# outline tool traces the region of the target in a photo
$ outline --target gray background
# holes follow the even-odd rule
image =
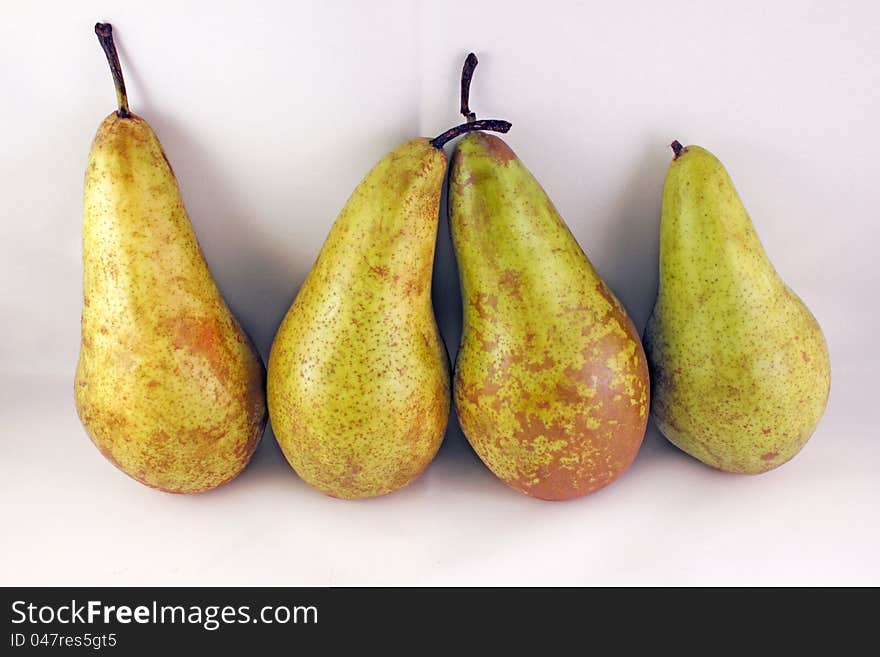
[[[880,42],[880,6],[868,1],[848,3],[845,12],[832,2],[394,2],[6,2],[0,8],[2,179],[4,220],[0,225],[2,430],[0,584],[381,584],[880,583],[877,462],[880,452],[873,416],[878,365],[876,332]],[[172,162],[203,249],[224,296],[264,353],[346,197],[374,162],[401,141],[418,135],[433,136],[458,122],[458,77],[463,56],[473,48],[479,55],[471,106],[481,117],[507,118],[515,124],[507,140],[542,183],[595,265],[642,329],[655,296],[660,193],[673,139],[706,146],[726,163],[778,271],[816,314],[830,345],[833,375],[831,402],[817,433],[793,463],[759,478],[738,477],[712,471],[667,444],[652,426],[634,466],[616,483],[591,497],[559,505],[530,500],[504,487],[478,462],[452,420],[444,447],[425,475],[409,488],[380,500],[350,503],[324,498],[295,477],[268,432],[253,463],[236,482],[196,497],[168,496],[140,486],[105,463],[78,423],[72,401],[81,297],[80,228],[83,171],[90,143],[100,120],[115,107],[112,83],[92,28],[96,20],[111,20],[116,30],[132,108],[151,122]],[[435,276],[435,307],[444,337],[453,355],[459,338],[460,302],[443,204]]]

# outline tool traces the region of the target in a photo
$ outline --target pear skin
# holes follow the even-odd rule
[[[83,235],[83,302],[81,347],[75,381],[75,406],[91,440],[112,463],[139,482],[168,492],[193,493],[211,489],[235,477],[249,463],[266,423],[263,364],[258,354],[225,303],[212,278],[187,215],[174,174],[153,131],[143,119],[128,112],[127,101],[101,123],[91,149],[85,179]]]
[[[442,442],[450,406],[448,356],[438,330],[431,302],[431,283],[441,190],[447,162],[444,152],[421,137],[405,143],[380,160],[357,187],[334,224],[318,258],[277,332],[271,351],[268,370],[268,402],[274,431],[286,459],[301,478],[327,495],[342,498],[359,498],[383,495],[408,485],[428,466]]]
[[[505,483],[524,494],[547,500],[564,500],[592,493],[616,479],[632,462],[643,439],[648,416],[649,390],[647,364],[638,335],[621,304],[600,278],[542,188],[503,140],[477,131],[461,139],[454,153],[450,178],[450,226],[460,274],[463,309],[463,333],[454,376],[454,404],[465,435],[483,462]]]
[[[830,362],[826,342],[817,321],[796,294],[784,284],[770,262],[727,171],[716,157],[699,146],[682,147],[675,141],[676,158],[672,161],[664,184],[660,236],[660,270],[659,293],[644,335],[653,386],[652,413],[661,431],[673,444],[710,466],[730,472],[752,474],[764,473],[790,460],[810,438],[824,411],[830,390]]]

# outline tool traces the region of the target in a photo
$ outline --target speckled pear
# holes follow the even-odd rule
[[[268,373],[268,398],[272,424],[281,449],[299,477],[328,495],[341,498],[373,497],[397,490],[414,480],[430,463],[441,444],[450,408],[448,358],[438,331],[431,302],[431,284],[440,195],[446,164],[445,154],[426,139],[415,139],[398,147],[379,162],[356,189],[333,226],[317,260],[277,332],[270,355]]]
[[[653,388],[652,413],[665,436],[681,449],[709,465],[729,472],[755,474],[771,470],[792,458],[805,444],[822,416],[830,389],[830,363],[826,343],[818,323],[802,301],[784,284],[771,264],[726,170],[718,159],[700,146],[682,147],[674,142],[675,155],[664,184],[660,236],[660,277],[658,297],[645,332],[645,345],[651,369]]]
[[[547,500],[564,500],[592,493],[616,479],[632,462],[643,439],[648,416],[649,390],[647,367],[639,337],[623,307],[600,278],[538,182],[500,137],[474,132],[461,140],[453,155],[450,180],[450,227],[460,273],[463,309],[463,335],[455,368],[454,402],[463,431],[480,458],[503,482],[528,495]]]
[[[257,352],[225,303],[212,278],[187,215],[174,174],[153,131],[143,119],[129,112],[109,24],[95,26],[108,56],[119,93],[120,108],[101,123],[89,154],[84,190],[82,339],[75,384],[75,405],[89,436],[104,455],[124,472],[148,486],[175,493],[195,493],[213,488],[239,475],[252,456],[266,422],[263,365]]]

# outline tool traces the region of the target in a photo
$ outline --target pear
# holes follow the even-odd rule
[[[521,493],[547,500],[564,500],[592,493],[615,479],[632,463],[644,437],[648,415],[649,391],[647,364],[639,337],[624,308],[601,279],[538,182],[502,139],[477,131],[461,139],[452,158],[449,194],[450,228],[460,275],[463,310],[463,331],[454,375],[454,401],[460,424],[473,449],[496,476]],[[464,70],[462,113],[472,117],[467,107]]]
[[[644,336],[653,382],[653,415],[661,431],[673,444],[710,466],[729,472],[755,474],[771,470],[792,458],[806,443],[823,414],[830,388],[830,363],[826,343],[818,323],[802,301],[783,283],[767,256],[729,176],[721,162],[706,149],[672,143],[675,154],[664,183],[660,235],[660,275],[658,296]]]
[[[386,494],[408,485],[429,465],[441,444],[448,418],[450,402],[448,356],[438,330],[431,302],[431,281],[441,193],[447,162],[442,144],[474,126],[455,127],[435,139],[417,138],[402,144],[379,161],[357,187],[336,220],[317,259],[278,330],[271,349],[268,368],[268,403],[273,429],[286,459],[301,478],[325,494],[340,498],[364,498]],[[482,128],[508,130],[505,122],[487,121]]]
[[[85,179],[83,237],[83,302],[81,347],[75,382],[75,406],[90,438],[106,457],[128,475],[149,486],[173,493],[193,493],[211,489],[235,477],[248,464],[266,423],[263,364],[254,347],[226,305],[211,276],[184,207],[174,174],[157,138],[146,121],[130,112],[110,24],[98,24],[95,28],[108,59],[117,89],[119,108],[102,122],[92,145]]]

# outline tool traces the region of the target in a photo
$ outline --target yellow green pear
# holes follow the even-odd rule
[[[725,168],[710,152],[697,146],[684,147],[674,141],[675,156],[664,183],[660,235],[660,276],[658,297],[645,332],[645,345],[651,369],[653,392],[652,413],[661,431],[673,444],[712,467],[735,473],[757,474],[776,468],[791,459],[809,439],[824,412],[830,388],[830,361],[825,339],[814,316],[774,270]]]
[[[448,357],[436,323],[431,300],[431,285],[441,190],[448,162],[441,146],[471,126],[459,126],[434,139],[418,138],[404,143],[380,160],[354,191],[333,226],[314,265],[279,328],[271,350],[268,367],[268,403],[273,430],[288,461],[302,479],[328,495],[340,498],[362,498],[383,495],[403,487],[419,476],[435,456],[444,435],[450,405]],[[505,131],[510,124],[489,121],[484,127]]]
[[[101,123],[89,154],[84,190],[82,339],[75,384],[76,408],[90,438],[106,457],[128,475],[149,486],[173,493],[195,493],[213,488],[237,476],[249,462],[266,423],[265,371],[260,357],[224,301],[213,280],[190,223],[174,175],[159,142],[146,121],[130,112],[109,24],[97,24],[95,29],[105,50],[117,88],[119,108]]]
[[[565,500],[592,493],[618,478],[633,461],[643,440],[648,419],[649,389],[647,365],[638,334],[623,307],[599,276],[541,186],[506,143],[495,136],[475,131],[460,140],[452,159],[449,193],[449,222],[460,275],[463,310],[463,331],[454,376],[454,403],[463,431],[479,457],[501,480],[522,493],[546,500]],[[472,118],[466,102],[467,86],[476,58],[468,57],[463,74],[462,113]]]

